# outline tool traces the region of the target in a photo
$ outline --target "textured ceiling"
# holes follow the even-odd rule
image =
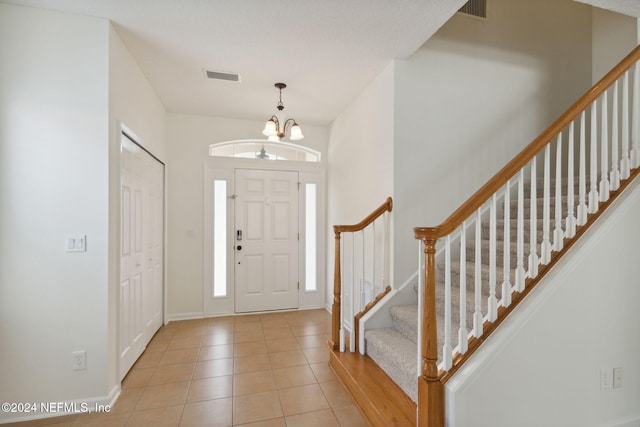
[[[289,86],[283,93],[286,117],[294,117],[301,123],[324,125],[330,123],[391,59],[407,57],[417,50],[466,0],[103,0],[2,0],[9,3],[106,18],[111,21],[161,99],[166,109],[171,112],[262,120],[275,112],[278,93],[273,84],[282,80]],[[204,76],[204,69],[241,74],[241,83],[207,80]]]

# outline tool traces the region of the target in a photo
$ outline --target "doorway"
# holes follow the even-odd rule
[[[298,307],[299,276],[298,271],[299,238],[298,219],[298,173],[291,171],[259,170],[239,169],[235,171],[234,215],[235,243],[234,263],[235,269],[235,312],[240,313],[258,311],[293,309]]]
[[[126,134],[122,132],[121,141],[121,157],[120,161],[121,193],[120,232],[121,230],[119,309],[120,326],[119,355],[119,376],[121,380],[142,353],[153,336],[163,323],[164,273],[164,164],[151,155]]]

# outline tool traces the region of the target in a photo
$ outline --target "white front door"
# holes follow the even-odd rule
[[[119,378],[123,378],[140,355],[163,321],[163,299],[164,251],[163,238],[164,220],[164,166],[123,134],[121,142],[121,252],[120,306]]]
[[[298,173],[289,171],[248,170],[237,169],[235,175],[235,276],[235,312],[246,312],[297,308],[299,283],[298,270],[298,242],[299,238],[298,219]]]

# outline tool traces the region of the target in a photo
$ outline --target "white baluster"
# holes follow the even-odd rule
[[[598,173],[597,148],[597,99],[591,106],[591,121],[590,144],[590,187],[588,207],[588,213],[592,214],[597,212],[599,200],[597,179]]]
[[[445,243],[445,287],[444,310],[444,332],[443,355],[443,364],[445,370],[449,370],[452,365],[451,327],[451,277],[450,273],[451,269],[451,257],[450,250],[451,242],[450,235],[447,235]]]
[[[519,173],[518,182],[517,216],[517,262],[515,274],[515,285],[516,291],[521,292],[525,289],[525,277],[526,273],[524,267],[524,169],[521,169]]]
[[[544,152],[544,167],[543,190],[543,240],[541,244],[541,251],[540,262],[545,265],[549,263],[551,259],[551,251],[552,249],[550,239],[550,201],[551,197],[550,192],[550,152],[551,148],[550,143],[546,145]]]
[[[532,278],[536,277],[538,273],[538,269],[539,259],[537,253],[537,205],[536,182],[536,176],[537,160],[534,156],[531,162],[531,173],[530,218],[530,248],[528,276]]]
[[[476,214],[476,220],[475,227],[476,225],[475,242],[475,273],[474,280],[475,284],[474,295],[474,299],[475,305],[473,323],[473,335],[477,338],[481,337],[483,332],[483,320],[481,302],[482,295],[481,280],[482,271],[481,254],[481,208],[479,208]]]
[[[496,200],[496,195],[495,192],[491,199],[490,208],[490,237],[489,260],[489,281],[490,293],[488,299],[488,315],[489,321],[495,321],[497,318],[496,277]]]
[[[622,140],[620,170],[621,179],[628,179],[630,175],[629,143],[629,93],[628,72],[623,75],[622,96],[622,125],[621,123]]]
[[[568,147],[567,176],[568,181],[567,186],[567,215],[565,225],[566,233],[566,237],[573,238],[576,232],[576,218],[574,215],[574,208],[575,204],[574,195],[575,191],[574,174],[574,122],[572,121],[569,126]]]
[[[612,121],[611,144],[611,156],[610,189],[613,190],[617,190],[620,185],[619,158],[618,150],[619,142],[619,127],[618,123],[619,119],[618,110],[618,81],[616,81],[613,86],[612,109]]]
[[[601,135],[600,139],[601,143],[601,165],[600,196],[600,202],[604,202],[608,200],[610,196],[610,185],[608,177],[609,173],[608,166],[609,161],[608,158],[608,106],[607,95],[608,91],[605,91],[602,96],[601,105]]]
[[[562,189],[561,185],[562,181],[562,133],[560,133],[557,138],[556,147],[556,163],[555,186],[555,222],[554,235],[553,250],[560,252],[563,248],[563,243],[564,233],[562,227]]]
[[[364,229],[360,233],[361,237],[362,249],[361,255],[362,263],[362,274],[360,282],[360,309],[356,305],[355,298],[353,298],[353,303],[351,316],[352,322],[356,313],[363,307],[362,303],[365,299],[365,290],[364,286],[365,278],[365,233]],[[350,336],[350,351],[353,352],[355,351],[355,325],[352,324]],[[355,239],[355,232],[354,237]],[[354,245],[355,248],[355,242]]]
[[[376,269],[376,233],[375,228],[376,220],[372,224],[372,260],[371,264],[372,264],[371,268],[372,272],[371,276],[372,278],[372,284],[373,290],[372,295],[370,295],[371,299],[367,303],[367,304],[373,300],[377,295],[379,291],[376,285],[376,273],[375,275]],[[366,305],[361,308],[364,309]]]
[[[632,112],[632,146],[630,156],[631,168],[636,168],[640,166],[640,131],[639,127],[640,113],[640,65],[636,62],[634,69],[633,99],[632,101],[633,105]]]
[[[510,281],[511,262],[510,261],[511,246],[510,237],[510,180],[508,180],[505,187],[504,197],[503,238],[503,271],[502,294],[501,304],[506,307],[510,306],[511,302],[512,285]]]
[[[579,194],[577,212],[577,225],[581,226],[585,224],[587,220],[587,206],[585,202],[586,198],[586,147],[585,116],[584,110],[581,115],[580,126],[580,131],[579,176]]]
[[[458,332],[458,346],[460,354],[465,354],[468,349],[468,338],[466,304],[466,221],[463,220],[460,237],[460,272],[459,295],[460,300],[459,307],[460,324]]]

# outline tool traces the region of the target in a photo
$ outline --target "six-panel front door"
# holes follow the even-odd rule
[[[298,173],[289,171],[247,170],[237,169],[235,175],[235,260],[235,312],[244,312],[298,308],[298,198]]]

